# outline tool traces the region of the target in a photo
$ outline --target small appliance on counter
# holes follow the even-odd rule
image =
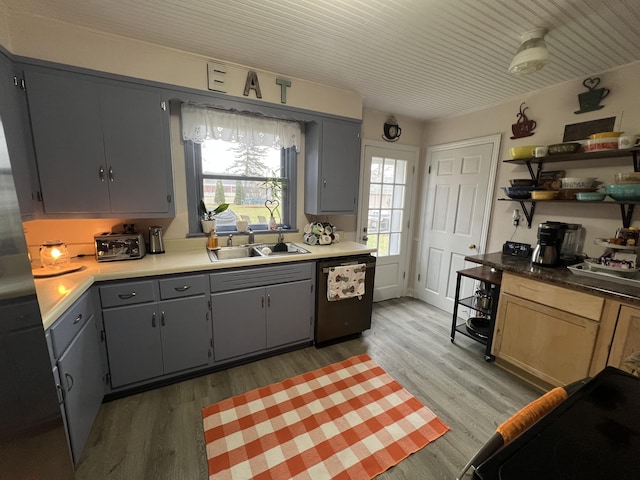
[[[534,249],[531,262],[536,265],[554,267],[560,265],[561,253],[563,241],[568,224],[560,222],[547,222],[539,224],[537,235],[538,242]]]
[[[141,259],[146,255],[146,247],[143,235],[134,231],[130,226],[124,232],[104,232],[94,235],[96,255],[97,262]]]
[[[160,254],[165,253],[163,239],[163,228],[159,226],[150,226],[149,229],[149,254]]]

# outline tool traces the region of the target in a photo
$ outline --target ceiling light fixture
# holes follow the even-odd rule
[[[508,72],[513,75],[527,75],[535,72],[541,69],[550,62],[550,57],[544,39],[548,29],[542,28],[536,28],[521,35],[521,44],[509,67]]]

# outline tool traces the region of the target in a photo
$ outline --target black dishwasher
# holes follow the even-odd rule
[[[318,262],[317,266],[315,332],[314,340],[317,347],[329,342],[333,343],[344,337],[348,338],[370,328],[372,312],[376,257],[368,255],[362,255],[332,258],[324,261]],[[332,301],[327,298],[329,272],[332,267],[352,265],[366,264],[365,283],[365,291],[363,296]]]

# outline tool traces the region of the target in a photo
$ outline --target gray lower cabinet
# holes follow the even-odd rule
[[[270,350],[312,341],[314,301],[313,296],[315,263],[301,263],[278,266],[241,269],[217,272],[210,275],[214,349],[214,358],[216,362],[225,362],[260,354]]]
[[[66,351],[58,360],[59,375],[64,394],[64,404],[69,438],[73,455],[74,461],[78,463],[104,395],[104,385],[101,372],[102,367],[96,316],[92,316],[87,322]]]
[[[360,122],[326,118],[322,120],[307,123],[305,133],[305,213],[316,215],[341,214],[353,214],[357,212],[360,159]]]
[[[175,215],[171,158],[168,103],[159,90],[143,85],[45,67],[25,66],[24,71],[33,142],[42,192],[44,214],[56,218],[88,213],[103,217],[125,215],[138,218],[167,217]]]
[[[172,276],[164,279],[127,282],[119,282],[99,287],[104,325],[111,385],[112,389],[119,389],[206,367],[212,363],[212,335],[205,275]]]
[[[89,290],[74,303],[47,331],[50,342],[51,355],[53,359],[53,373],[61,395],[63,416],[74,461],[78,463],[103,398],[105,390],[105,373],[103,369],[99,318],[95,315],[94,290]]]

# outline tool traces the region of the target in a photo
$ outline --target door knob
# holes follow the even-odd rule
[[[365,234],[362,238],[362,240],[366,242],[367,240],[368,242],[368,236],[366,235]]]
[[[472,243],[468,245],[468,248],[471,249],[475,249],[478,247],[474,244]]]

